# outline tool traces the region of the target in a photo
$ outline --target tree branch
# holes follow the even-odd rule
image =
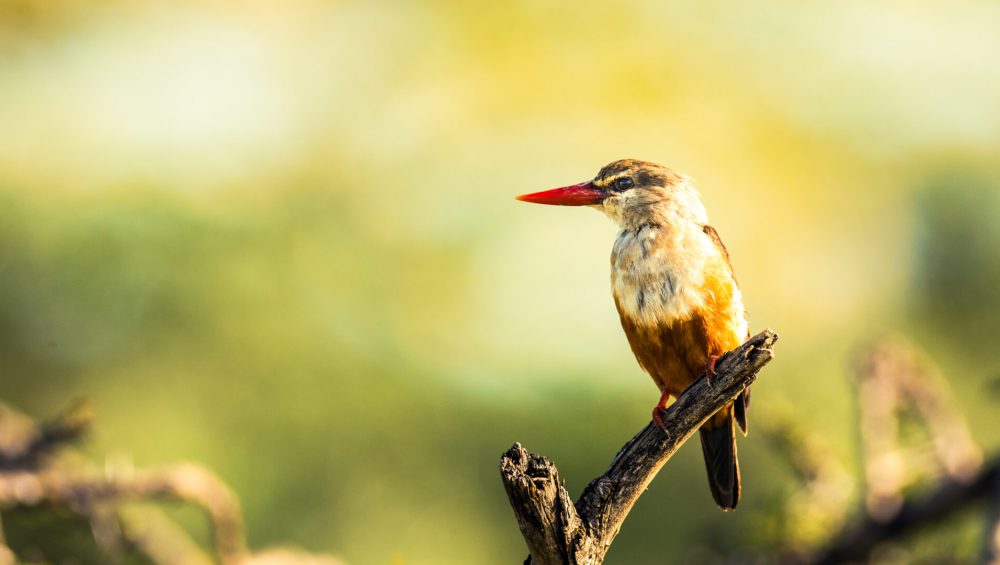
[[[664,417],[665,431],[650,423],[621,449],[606,472],[588,485],[574,506],[560,480],[556,467],[544,457],[527,452],[517,443],[500,458],[502,480],[531,555],[525,563],[542,564],[596,565],[602,562],[628,513],[662,466],[706,420],[754,382],[760,369],[773,358],[772,347],[779,337],[772,330],[765,330],[719,359],[711,384],[702,374],[666,411]]]

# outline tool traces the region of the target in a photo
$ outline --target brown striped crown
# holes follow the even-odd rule
[[[602,190],[611,191],[619,191],[634,187],[640,189],[669,186],[683,182],[683,176],[669,168],[655,163],[634,159],[623,159],[610,163],[601,169],[592,182],[593,186]],[[632,186],[626,188],[622,181],[631,181]]]

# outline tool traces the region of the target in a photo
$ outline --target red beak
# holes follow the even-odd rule
[[[595,188],[589,181],[564,187],[528,194],[517,196],[516,199],[525,202],[554,205],[575,206],[593,205],[601,203],[605,196],[605,192]]]

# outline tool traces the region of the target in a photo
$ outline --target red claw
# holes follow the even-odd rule
[[[652,412],[652,419],[655,425],[659,428],[665,430],[665,425],[663,418],[670,396],[670,392],[667,390],[663,390],[659,399]]]
[[[716,373],[716,363],[720,357],[719,355],[709,355],[708,362],[706,369],[706,373],[709,384],[712,384],[712,380]]]

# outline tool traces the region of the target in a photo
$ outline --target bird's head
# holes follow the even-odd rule
[[[633,159],[624,159],[613,162],[602,168],[592,180],[555,189],[517,196],[518,200],[532,203],[571,206],[590,206],[601,210],[621,228],[625,229],[649,222],[668,223],[674,215],[703,224],[707,223],[707,217],[697,192],[689,178],[661,165]]]

